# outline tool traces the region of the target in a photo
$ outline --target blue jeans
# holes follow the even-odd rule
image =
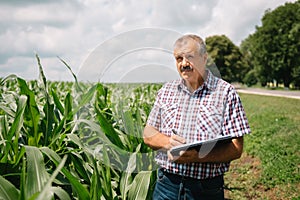
[[[223,190],[224,180],[222,176],[215,177],[211,179],[200,180],[189,178],[184,177],[166,172],[162,169],[158,169],[158,175],[157,180],[155,188],[153,195],[153,200],[201,200],[224,200],[224,188]]]

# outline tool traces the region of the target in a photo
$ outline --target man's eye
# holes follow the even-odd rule
[[[187,55],[187,57],[186,57],[188,60],[193,58],[193,55]]]
[[[181,57],[176,57],[176,61],[178,62],[182,61],[183,58]]]

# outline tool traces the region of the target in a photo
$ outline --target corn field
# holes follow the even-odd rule
[[[74,77],[74,82],[55,82],[47,81],[38,56],[37,58],[40,74],[39,80],[33,81],[27,81],[14,75],[0,79],[0,199],[10,200],[25,199],[84,199],[150,199],[156,177],[156,166],[153,162],[154,154],[143,142],[142,133],[147,117],[153,104],[156,92],[162,86],[158,84],[145,85],[139,84],[132,85],[89,83],[79,82],[69,66],[64,62]]]

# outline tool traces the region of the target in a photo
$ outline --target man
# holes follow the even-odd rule
[[[148,119],[147,124],[144,130],[144,142],[153,149],[158,151],[156,160],[160,167],[158,171],[158,177],[153,197],[154,200],[163,199],[224,199],[223,178],[224,173],[229,170],[229,162],[240,157],[243,149],[243,135],[251,132],[240,99],[232,85],[214,76],[210,71],[206,69],[207,55],[205,43],[199,36],[190,34],[181,37],[174,43],[174,55],[178,72],[181,78],[167,83],[158,91],[157,97]],[[199,151],[193,150],[181,151],[179,156],[172,155],[169,151],[172,147],[187,143],[215,138],[221,135],[230,135],[233,139],[226,143],[214,146],[213,148]]]

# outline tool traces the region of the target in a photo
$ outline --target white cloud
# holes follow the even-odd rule
[[[3,76],[7,76],[11,74],[15,74],[19,76],[23,76],[28,77],[33,76],[37,77],[38,72],[35,67],[31,64],[34,63],[34,57],[27,57],[19,56],[15,56],[7,59],[6,65],[1,66],[1,76],[3,73]]]
[[[52,4],[48,5],[33,5],[28,7],[22,8],[17,8],[14,13],[13,11],[12,20],[13,20],[17,22],[26,23],[44,23],[56,25],[62,24],[64,25],[68,25],[76,16],[76,12],[70,12],[70,9],[74,11],[76,11],[69,7],[71,6],[70,5],[66,5],[62,7],[60,4]],[[55,11],[55,14],[52,12]]]
[[[216,34],[224,34],[230,38],[235,44],[239,45],[242,40],[255,31],[255,26],[260,24],[261,19],[267,9],[273,9],[280,5],[283,5],[285,1],[279,0],[265,1],[253,0],[255,1],[227,0],[220,0],[216,6],[213,10],[213,15],[212,19],[209,24],[202,29],[200,26],[199,31],[203,30],[203,31],[206,36],[210,36]]]
[[[287,1],[281,0],[264,1],[256,0],[251,1],[243,0],[224,0],[202,1],[192,0],[188,1],[176,0],[172,1],[164,0],[143,1],[135,0],[84,0],[44,1],[40,2],[34,1],[0,1],[0,77],[17,71],[20,76],[30,79],[37,79],[37,68],[27,66],[38,66],[34,57],[35,52],[39,54],[43,63],[48,78],[53,80],[64,79],[73,80],[66,69],[56,56],[60,56],[69,63],[75,73],[91,52],[99,45],[119,34],[135,29],[149,27],[162,28],[184,33],[193,32],[205,37],[217,34],[226,34],[234,43],[238,44],[251,33],[255,30],[255,25],[259,25],[265,10],[269,8],[273,9],[278,6],[283,4]],[[144,35],[136,36],[135,41],[145,40]],[[160,37],[159,40],[167,40]]]
[[[94,49],[84,62],[79,71],[79,79],[96,81],[99,80],[105,80],[111,82],[119,81],[122,76],[135,68],[145,66],[157,66],[157,65],[166,67],[169,66],[174,67],[174,60],[172,54],[172,48],[173,42],[182,34],[167,29],[147,28],[142,29],[138,29],[122,33],[107,40]],[[163,71],[157,71],[157,73],[161,73]]]

